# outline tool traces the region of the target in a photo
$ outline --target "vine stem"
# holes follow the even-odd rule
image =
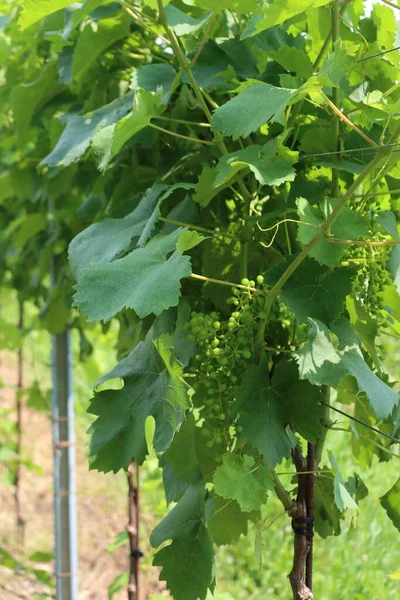
[[[149,122],[148,125],[152,128],[172,136],[175,137],[189,141],[206,145],[213,146],[215,145],[215,143],[210,141],[202,140],[188,136],[176,133],[162,127],[158,126],[153,123]]]
[[[260,323],[256,338],[256,345],[259,349],[264,339],[266,326],[268,322],[271,309],[283,286],[297,269],[321,239],[327,238],[327,233],[345,205],[353,195],[360,185],[364,182],[374,169],[381,167],[384,161],[392,152],[391,148],[386,148],[379,151],[354,181],[336,205],[332,212],[321,226],[317,233],[295,258],[269,292],[266,297],[264,309],[266,316]],[[398,125],[390,138],[390,142],[395,142],[400,135],[400,125]]]
[[[191,66],[194,66],[198,59],[206,43],[216,18],[216,14],[213,14],[209,22],[199,47],[191,63]]]
[[[140,596],[140,587],[139,560],[143,555],[139,548],[139,532],[140,510],[140,498],[139,493],[140,473],[139,466],[135,464],[132,459],[127,470],[128,492],[128,523],[126,528],[129,540],[130,558],[129,582],[128,587],[128,600],[139,600]],[[135,469],[136,473],[136,486],[133,475]]]
[[[264,292],[256,288],[235,283],[217,279],[211,278],[197,274],[192,273],[191,276],[192,278],[203,281],[231,287],[235,287],[256,293],[261,294]]]
[[[389,0],[382,0],[383,3],[389,6],[398,10],[400,10],[400,6],[398,5],[397,5]]]
[[[327,241],[332,243],[336,243],[352,245],[367,246],[375,247],[390,246],[400,245],[400,240],[380,241],[370,241],[352,240],[344,239],[333,237],[326,237]]]
[[[127,6],[123,0],[116,0],[120,5],[131,17],[135,22],[139,24],[145,29],[154,35],[160,38],[162,41],[168,45],[172,43],[166,38],[160,34],[155,31],[140,18],[129,6]]]
[[[337,104],[331,101],[321,89],[320,94],[324,100],[330,107],[337,116],[341,120],[348,125],[373,147],[378,147],[378,145],[366,134],[356,125],[338,108]],[[335,88],[335,91],[341,91],[337,88]]]

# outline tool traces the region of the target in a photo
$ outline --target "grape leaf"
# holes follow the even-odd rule
[[[158,116],[164,111],[165,107],[161,102],[161,96],[144,90],[139,89],[134,98],[133,108],[131,113],[117,122],[112,124],[105,128],[97,130],[93,137],[92,144],[94,152],[100,159],[99,168],[102,172],[106,169],[112,158],[116,156],[123,146],[132,136],[148,126],[151,118]]]
[[[210,10],[214,12],[221,12],[225,10],[231,10],[236,12],[245,14],[253,11],[257,9],[260,0],[218,0],[218,4],[213,0],[194,0],[194,4],[199,7],[205,9]]]
[[[268,55],[282,66],[289,72],[293,72],[295,76],[301,79],[307,79],[313,75],[313,66],[309,57],[304,51],[294,47],[290,47],[285,45],[275,51],[268,52]]]
[[[194,188],[193,184],[178,183],[171,186],[155,183],[147,192],[136,208],[124,218],[118,219],[106,219],[98,223],[93,224],[76,236],[69,245],[69,257],[70,265],[76,279],[79,279],[82,270],[90,264],[95,263],[110,262],[120,253],[129,249],[131,242],[136,246],[143,247],[151,236],[156,224],[157,219],[160,213],[160,205],[166,199],[178,188],[189,189]]]
[[[206,514],[204,481],[200,477],[196,477],[179,502],[154,530],[149,539],[154,548],[168,540],[173,540],[172,544],[159,551],[154,557],[153,565],[162,567],[160,578],[166,581],[168,587],[175,600],[205,600],[207,592],[213,581],[214,551],[211,537],[205,524]]]
[[[300,357],[299,364],[300,378],[307,379],[313,384],[328,385],[336,388],[345,376],[352,375],[357,380],[359,391],[366,393],[374,413],[379,420],[387,418],[391,413],[394,407],[398,405],[398,395],[391,387],[386,384],[372,371],[364,360],[360,347],[360,341],[349,322],[344,319],[333,329],[339,339],[340,345],[338,351],[333,345],[330,339],[329,331],[325,325],[317,320],[309,319],[311,325],[308,342],[299,352]]]
[[[321,402],[324,398],[319,387],[313,386],[309,382],[299,380],[299,373],[297,364],[293,361],[281,361],[276,367],[274,371],[273,382],[274,388],[286,410],[286,422],[291,424],[292,428],[310,442],[315,443],[320,436],[321,430],[321,420],[325,411]]]
[[[90,23],[84,28],[79,37],[75,46],[72,64],[72,72],[74,80],[80,83],[83,81],[89,69],[96,61],[98,57],[102,56],[107,48],[122,38],[128,36],[130,29],[130,23],[127,17],[121,21],[114,19],[104,19],[97,23],[94,29]]]
[[[298,239],[304,247],[313,239],[319,228],[325,221],[327,217],[332,211],[332,204],[328,200],[325,204],[324,211],[320,209],[312,207],[304,198],[298,198],[296,202],[300,221],[298,229]],[[369,226],[368,219],[357,212],[344,207],[331,227],[332,236],[342,239],[356,240],[368,234]],[[313,258],[321,264],[334,267],[339,265],[344,255],[348,248],[347,244],[333,243],[322,238],[315,247],[309,252],[309,256]]]
[[[199,244],[206,239],[203,235],[201,235],[196,231],[184,231],[181,235],[177,243],[176,247],[179,253],[183,254],[185,252],[195,247]]]
[[[239,403],[240,417],[239,421],[243,429],[243,434],[248,440],[250,445],[257,448],[264,458],[267,465],[273,467],[283,459],[289,457],[291,449],[296,443],[286,429],[286,418],[285,409],[280,399],[279,392],[269,378],[268,362],[264,356],[259,365],[250,367],[243,379],[243,383],[237,391],[237,396]]]
[[[334,85],[339,86],[342,78],[348,76],[351,69],[355,63],[355,59],[353,55],[358,48],[358,46],[344,47],[341,40],[337,40],[334,47],[334,51],[325,61],[318,75],[328,77]]]
[[[263,9],[255,12],[251,16],[242,35],[242,39],[248,38],[276,25],[278,25],[310,8],[315,8],[329,4],[330,0],[298,0],[294,2],[291,0],[279,0],[279,2],[270,3],[266,3]]]
[[[341,531],[341,522],[342,516],[335,502],[334,495],[334,474],[330,473],[328,467],[324,465],[323,469],[324,473],[324,477],[317,478],[315,485],[315,504],[314,508],[315,526],[315,530],[323,539],[331,535],[339,535]]]
[[[146,225],[150,233],[154,226],[154,221],[159,213],[159,196],[169,187],[165,184],[155,184],[148,192],[133,212],[121,219],[106,219],[98,223],[93,224],[76,236],[69,245],[69,259],[72,270],[76,279],[79,279],[82,269],[93,263],[111,262],[119,253],[127,250],[131,244],[132,238],[142,236]]]
[[[351,292],[352,286],[353,269],[343,268],[333,270],[318,264],[315,260],[306,258],[296,270],[283,287],[280,296],[282,300],[296,316],[299,322],[307,322],[308,318],[318,319],[328,324],[337,320],[344,311],[346,296]],[[287,267],[287,263],[281,263],[266,272],[266,281],[271,284],[275,283]]]
[[[75,0],[23,0],[23,9],[20,16],[19,21],[20,26],[23,30],[27,28],[31,25],[45,17],[57,11],[69,6],[75,2]]]
[[[27,84],[21,84],[13,87],[11,94],[10,103],[14,118],[16,130],[20,139],[23,139],[26,134],[32,119],[37,109],[45,103],[46,99],[51,97],[57,85],[57,67],[55,63],[49,63],[47,67],[42,69],[37,79]]]
[[[256,145],[252,145],[246,148],[224,156],[220,159],[217,168],[217,173],[213,187],[215,188],[225,184],[240,170],[247,167],[255,174],[257,180],[263,185],[274,185],[278,186],[287,181],[293,181],[296,173],[292,166],[297,160],[298,154],[281,145],[276,138],[267,142],[264,146]]]
[[[157,236],[151,239],[145,247],[134,250],[126,256],[111,263],[93,264],[84,269],[79,282],[76,287],[77,291],[74,297],[75,305],[79,307],[80,312],[87,315],[90,321],[97,320],[107,321],[125,307],[134,309],[137,314],[142,318],[152,313],[157,315],[171,306],[176,306],[179,300],[180,292],[180,280],[184,277],[191,275],[190,257],[180,255],[175,249],[182,229],[178,229],[167,236]]]
[[[242,511],[238,503],[233,500],[228,501],[217,496],[213,498],[214,506],[214,514],[208,522],[208,528],[215,544],[222,545],[231,544],[239,539],[241,535],[246,536],[248,531],[248,519],[249,515]]]
[[[192,413],[189,413],[179,430],[176,434],[169,448],[165,454],[165,460],[169,462],[175,473],[179,478],[185,481],[191,481],[198,465],[198,461],[195,446],[195,440],[194,436],[195,430],[195,421]]]
[[[132,107],[133,93],[131,92],[123,97],[114,101],[107,105],[95,111],[81,115],[71,113],[60,118],[61,122],[66,123],[66,126],[57,143],[53,151],[42,160],[41,165],[56,166],[67,166],[81,158],[91,144],[96,132],[109,126],[125,116]]]
[[[144,341],[139,343],[128,357],[118,365],[100,381],[123,377],[124,387],[119,390],[110,389],[96,393],[87,412],[98,416],[89,429],[90,437],[89,452],[91,469],[96,469],[103,472],[116,471],[122,468],[126,470],[132,457],[141,465],[147,453],[147,447],[145,435],[145,421],[151,415],[155,420],[155,431],[153,443],[156,452],[161,453],[168,448],[176,431],[182,422],[189,403],[187,392],[188,387],[181,378],[181,365],[171,354],[166,365],[161,355],[162,336],[155,339],[156,330],[153,326],[148,333]]]
[[[293,94],[293,90],[273,86],[269,84],[259,83],[253,83],[240,92],[239,94],[217,109],[214,113],[212,119],[212,126],[214,131],[219,132],[226,136],[231,136],[235,140],[241,137],[246,137],[258,129],[270,120],[284,123],[285,119],[284,111]]]
[[[140,89],[150,92],[154,92],[160,95],[162,104],[167,104],[173,90],[174,84],[177,74],[171,64],[157,63],[144,66],[138,69],[133,73],[130,84],[130,88],[136,92]]]
[[[228,454],[223,455],[223,464],[216,471],[214,477],[214,487],[217,494],[223,498],[236,500],[243,511],[248,512],[259,509],[261,505],[266,503],[268,496],[268,491],[273,491],[273,484],[269,469],[261,465],[255,466],[255,458],[245,454],[240,455]]]
[[[387,513],[394,526],[400,531],[400,477],[391,489],[383,496],[380,499],[381,504]]]
[[[198,18],[194,18],[182,11],[172,5],[168,5],[165,9],[169,26],[174,30],[177,36],[187,35],[196,31],[204,26],[210,18],[212,13],[208,13]]]

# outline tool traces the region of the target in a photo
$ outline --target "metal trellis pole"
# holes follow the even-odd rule
[[[72,362],[71,331],[67,331],[52,338],[52,380],[53,384],[52,403],[53,420],[54,486],[55,538],[56,562],[56,600],[78,600],[78,573],[76,497],[74,420],[74,410],[72,380]]]

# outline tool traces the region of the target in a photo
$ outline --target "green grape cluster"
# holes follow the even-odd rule
[[[216,443],[227,442],[232,435],[240,432],[240,426],[236,425],[232,407],[235,387],[240,384],[241,378],[246,371],[254,355],[254,341],[259,322],[263,317],[262,308],[264,301],[264,296],[251,291],[234,287],[232,291],[232,295],[226,302],[233,308],[228,320],[223,320],[220,313],[214,311],[207,315],[201,312],[192,312],[191,319],[187,324],[190,339],[196,342],[198,350],[195,359],[195,363],[191,368],[192,373],[196,375],[196,382],[193,386],[197,394],[201,416],[206,420],[202,431],[210,438],[207,444],[210,448]],[[242,279],[242,285],[248,287],[262,287],[264,279],[261,275],[255,280]]]
[[[387,264],[390,257],[390,246],[354,246],[348,252],[342,265],[356,265],[358,268],[353,287],[354,293],[375,319],[378,325],[384,326],[386,322],[382,312],[382,308],[379,294],[391,282],[391,276],[387,269]],[[391,238],[375,221],[372,221],[368,240],[388,242]]]

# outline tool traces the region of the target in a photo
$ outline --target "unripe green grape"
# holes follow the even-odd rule
[[[217,338],[212,341],[211,346],[214,348],[218,347],[220,344],[220,342]]]
[[[212,448],[214,446],[214,442],[213,440],[209,440],[206,445],[207,445],[208,448]]]
[[[226,418],[225,414],[221,413],[218,418],[220,419],[218,420],[225,421],[226,419]]]
[[[242,354],[243,358],[248,359],[250,359],[252,355],[250,350],[248,349],[244,349],[246,350],[243,350]]]
[[[232,320],[239,319],[240,317],[240,313],[238,311],[234,311],[236,312],[233,312],[230,319],[228,320]]]
[[[218,445],[219,444],[223,441],[222,440],[221,436],[217,435],[219,436],[216,436],[215,441]]]
[[[230,329],[234,329],[236,327],[236,323],[234,322],[228,322],[228,328]]]
[[[213,324],[214,329],[218,330],[219,328],[220,330],[221,325],[222,324],[218,321],[215,321]]]
[[[245,278],[244,277],[241,281],[241,284],[244,286],[248,287],[250,283],[249,279]]]
[[[241,433],[243,431],[243,427],[241,425],[237,425],[236,427],[236,431],[237,433]]]
[[[255,287],[255,282],[254,280],[250,280],[249,283],[250,287]]]
[[[214,348],[213,351],[214,356],[220,356],[222,354],[222,350],[219,348]]]
[[[239,305],[239,301],[238,300],[234,300],[233,304],[237,306]]]
[[[262,284],[264,283],[264,279],[263,275],[258,275],[256,279],[257,279],[257,283]]]

